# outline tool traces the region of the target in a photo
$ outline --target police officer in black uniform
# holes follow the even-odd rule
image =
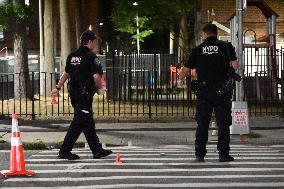
[[[227,90],[231,87],[226,86],[230,79],[228,75],[229,69],[237,69],[237,60],[234,48],[230,43],[218,40],[217,37],[217,27],[213,24],[208,24],[204,26],[202,34],[203,43],[198,46],[193,48],[188,61],[181,70],[179,74],[179,79],[181,80],[189,74],[190,69],[193,69],[193,74],[197,73],[197,97],[196,118],[197,124],[195,146],[196,161],[203,162],[206,154],[206,144],[208,140],[208,131],[212,113],[214,108],[218,130],[218,141],[217,148],[219,152],[219,161],[222,162],[234,161],[233,157],[229,155],[230,147],[229,145],[230,141],[230,132],[229,127],[232,123],[231,110],[231,104],[232,90]]]
[[[57,95],[59,91],[69,77],[68,89],[69,95],[71,99],[71,103],[74,109],[74,117],[71,123],[59,152],[58,159],[65,159],[74,160],[80,158],[78,155],[71,153],[73,147],[80,134],[83,132],[89,145],[95,159],[107,156],[112,153],[112,151],[103,149],[95,130],[95,125],[92,108],[93,96],[97,90],[105,89],[105,82],[101,80],[103,72],[102,67],[98,58],[92,51],[94,49],[96,36],[94,32],[88,30],[88,31],[83,32],[80,38],[81,42],[79,49],[72,53],[67,57],[65,70],[62,75],[56,87],[52,92],[52,95]]]

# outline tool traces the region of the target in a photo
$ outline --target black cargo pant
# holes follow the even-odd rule
[[[69,153],[72,149],[80,134],[83,132],[91,150],[93,154],[98,152],[102,150],[102,146],[96,133],[95,128],[95,123],[93,117],[92,106],[93,98],[93,94],[87,93],[89,94],[82,94],[82,90],[78,88],[70,88],[69,90],[69,94],[71,99],[71,103],[74,109],[74,117],[72,121],[65,137],[59,153]]]
[[[224,156],[229,155],[230,147],[229,145],[230,141],[230,131],[229,127],[232,123],[231,110],[231,103],[232,91],[225,91],[221,90],[221,84],[217,85],[200,87],[200,88],[197,92],[197,97],[196,118],[197,124],[195,146],[195,155],[200,157],[204,157],[207,152],[206,148],[206,144],[208,140],[208,131],[211,118],[214,109],[217,124],[218,128],[218,140],[217,147],[220,156]]]

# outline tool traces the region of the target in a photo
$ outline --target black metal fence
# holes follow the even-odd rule
[[[245,48],[244,53],[245,76],[244,81],[245,99],[248,103],[250,110],[250,114],[255,115],[283,115],[284,109],[283,103],[284,97],[283,84],[283,74],[284,52],[284,48],[282,47],[276,50],[271,47],[263,47],[261,48]]]
[[[172,54],[133,54],[118,56],[112,54],[108,54],[103,62],[108,91],[105,95],[101,96],[95,95],[94,100],[93,107],[95,115],[101,117],[146,117],[150,118],[161,117],[194,117],[195,111],[195,94],[189,88],[190,76],[187,80],[184,88],[180,89],[176,87],[177,73],[182,59],[178,55]],[[281,70],[283,70],[283,48],[280,48],[272,58],[266,51],[259,49],[245,49],[245,76],[244,80],[245,94],[245,99],[248,103],[251,115],[282,115],[284,111],[283,108],[283,97],[282,75]],[[66,83],[57,99],[57,104],[51,104],[50,88],[54,87],[55,83],[59,78],[58,74],[51,74],[35,72],[30,72],[31,87],[33,98],[29,99],[24,95],[17,99],[14,98],[14,85],[16,74],[0,74],[0,115],[9,115],[14,112],[22,116],[34,118],[65,117],[72,116],[73,111],[66,88]]]

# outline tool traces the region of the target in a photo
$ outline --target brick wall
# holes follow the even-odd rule
[[[210,10],[210,14],[213,7],[216,16],[211,16],[209,13],[209,19],[210,21],[214,20],[228,27],[229,27],[229,22],[227,21],[235,12],[235,8],[236,0],[202,0],[201,9],[202,21],[202,25],[208,21],[208,10]],[[248,6],[244,14],[244,30],[251,29],[255,31],[258,38],[266,34],[266,18],[258,8],[254,6]],[[269,5],[271,9],[279,15],[276,21],[277,22],[276,26],[276,30],[278,34],[284,32],[284,2],[280,0],[264,0]],[[222,31],[219,31],[220,35],[229,35]]]

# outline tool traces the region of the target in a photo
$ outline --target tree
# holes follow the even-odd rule
[[[60,0],[60,25],[61,43],[61,58],[60,65],[61,63],[60,69],[61,67],[61,74],[65,69],[65,64],[67,57],[71,50],[70,42],[69,27],[68,16],[67,1],[65,0]]]
[[[82,7],[81,2],[82,4],[81,0],[76,0],[75,3],[76,3],[75,8],[75,15],[76,31],[76,36],[77,48],[79,48],[80,44],[80,36],[82,32],[82,19],[83,21],[82,14]]]
[[[121,1],[117,0],[115,0],[114,3],[114,9],[112,14],[111,17],[112,22],[115,23],[116,27],[119,32],[126,33],[131,35],[131,42],[132,44],[136,44],[137,39],[138,39],[142,42],[144,42],[144,38],[152,34],[153,30],[149,27],[149,19],[145,16],[143,16],[140,6],[141,5],[135,6],[133,4],[126,0]],[[137,33],[137,29],[139,29],[139,34]],[[138,22],[137,21],[138,18]]]
[[[55,77],[54,73],[55,69],[54,62],[54,46],[53,39],[54,39],[52,14],[53,14],[52,8],[53,6],[53,0],[45,0],[44,3],[44,53],[45,57],[44,64],[44,71],[46,75],[43,79],[46,79],[46,84],[45,91],[48,96],[49,94],[49,93],[55,85]]]
[[[137,1],[138,6],[133,6],[133,2],[131,3],[126,0],[114,0],[114,5],[113,12],[111,16],[111,20],[115,25],[118,31],[130,34],[134,40],[135,38],[136,26],[135,17],[138,12],[139,16],[139,29],[146,32],[140,34],[139,39],[142,40],[146,37],[154,33],[154,31],[161,31],[166,30],[170,31],[175,27],[176,35],[174,36],[179,36],[181,38],[179,46],[180,46],[186,50],[188,49],[189,40],[193,38],[192,33],[188,33],[194,30],[188,30],[188,23],[194,22],[194,14],[195,0],[172,0],[174,1],[162,0],[157,1],[149,0],[143,0]]]
[[[14,95],[15,99],[24,98],[32,99],[33,98],[32,94],[31,85],[29,74],[28,63],[28,55],[26,47],[26,35],[25,31],[27,19],[31,16],[32,12],[30,8],[25,3],[23,0],[13,0],[12,2],[6,1],[0,5],[0,25],[2,28],[7,30],[13,34],[14,46]]]

